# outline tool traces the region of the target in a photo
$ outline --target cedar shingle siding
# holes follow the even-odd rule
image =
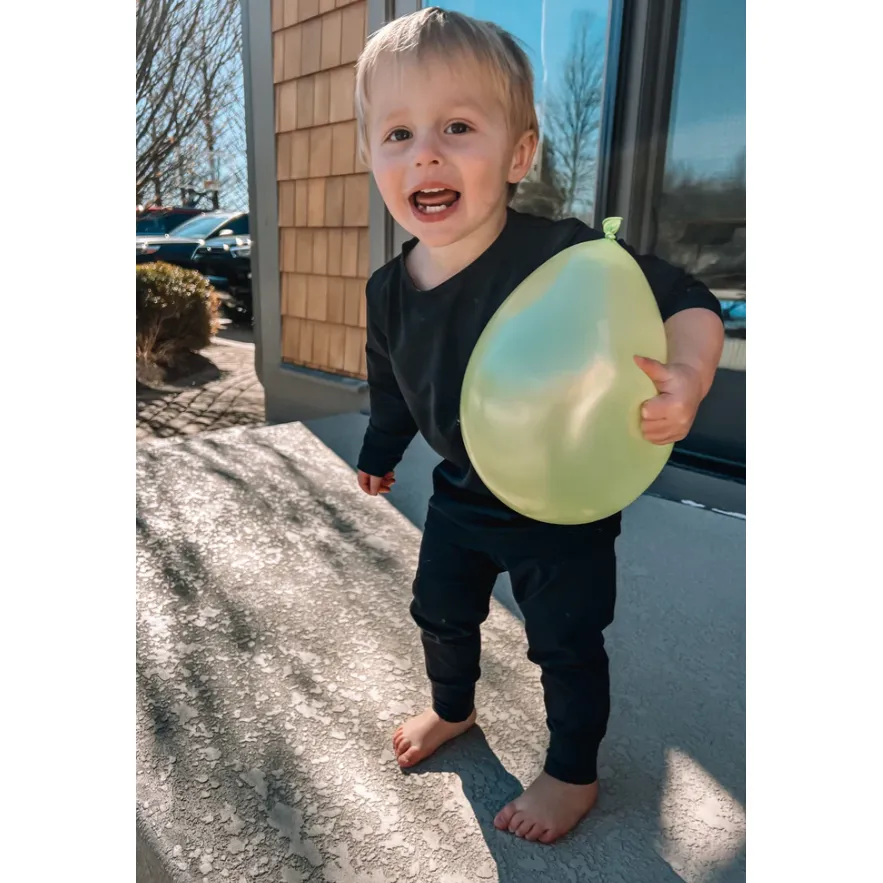
[[[365,378],[365,284],[369,271],[369,174],[356,158],[356,126],[354,110],[354,64],[366,40],[367,0],[273,0],[272,13],[279,222],[283,360],[287,362],[350,376]]]

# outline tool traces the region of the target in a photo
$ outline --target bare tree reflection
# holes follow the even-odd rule
[[[657,240],[655,250],[658,254],[687,269],[714,289],[724,292],[730,299],[744,299],[746,255],[745,224],[746,196],[746,158],[744,148],[736,157],[729,171],[717,174],[701,174],[686,164],[674,164],[667,169],[659,202]]]
[[[542,137],[534,170],[521,182],[511,205],[518,210],[554,219],[565,217],[564,209],[566,198],[558,183],[558,176],[555,166],[555,156],[550,142],[547,137]]]
[[[516,208],[554,218],[575,217],[591,222],[597,165],[598,136],[603,89],[604,42],[592,33],[596,17],[583,11],[575,16],[576,27],[558,81],[544,101],[541,148],[534,168],[522,184],[513,204]]]

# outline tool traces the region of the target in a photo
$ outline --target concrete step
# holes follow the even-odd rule
[[[496,600],[485,628],[478,726],[407,775],[397,770],[389,743],[393,727],[428,701],[419,638],[407,609],[420,533],[388,500],[360,494],[351,469],[303,426],[294,424],[214,433],[183,442],[138,450],[137,801],[139,880],[357,883],[521,881],[687,881],[744,879],[744,522],[658,499],[643,499],[628,512],[620,552],[620,610],[610,634],[615,709],[601,758],[602,800],[594,814],[554,847],[529,844],[492,828],[493,815],[541,770],[547,738],[538,672],[526,659],[521,621]]]

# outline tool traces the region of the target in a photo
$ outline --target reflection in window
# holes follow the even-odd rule
[[[721,301],[728,336],[721,367],[745,371],[746,205],[745,64],[745,1],[739,0],[683,0],[670,125],[663,181],[655,212],[656,230],[654,253],[684,267],[707,284]]]
[[[521,41],[534,69],[537,111],[540,122],[540,142],[533,167],[521,184],[511,205],[517,209],[552,218],[577,217],[591,224],[594,220],[594,199],[597,171],[608,9],[607,0],[519,0],[448,0],[437,5],[481,19],[492,21],[510,32]]]

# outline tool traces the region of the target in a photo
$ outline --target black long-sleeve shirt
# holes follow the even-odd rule
[[[435,471],[435,492],[432,505],[466,528],[493,526],[514,528],[538,524],[510,510],[485,487],[469,460],[461,435],[459,416],[461,388],[469,358],[485,326],[509,294],[539,266],[564,249],[578,243],[600,239],[604,235],[575,219],[554,221],[509,209],[506,226],[491,246],[466,268],[430,291],[416,289],[405,267],[405,257],[417,243],[416,238],[404,244],[402,254],[375,272],[367,283],[367,365],[371,416],[357,466],[369,475],[382,476],[395,468],[418,430],[443,461]],[[680,269],[654,256],[640,256],[621,242],[638,263],[649,282],[664,321],[681,310],[701,306],[720,315],[720,305],[707,287]]]

